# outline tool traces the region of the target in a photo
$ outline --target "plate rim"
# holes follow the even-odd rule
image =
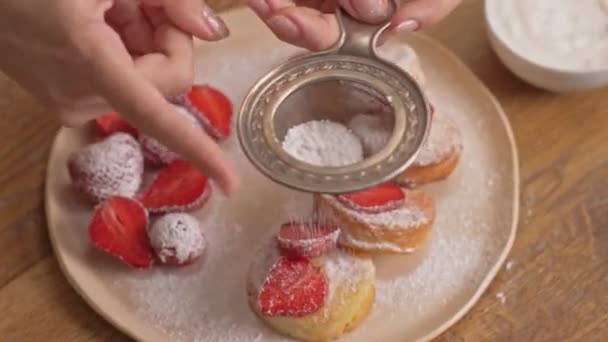
[[[437,49],[451,62],[468,71],[472,80],[491,102],[504,128],[509,142],[510,152],[512,158],[513,192],[514,197],[511,229],[505,245],[496,262],[489,270],[469,300],[450,318],[424,336],[415,341],[429,341],[446,331],[466,315],[479,300],[486,291],[502,267],[512,249],[519,226],[520,204],[520,185],[519,156],[515,136],[509,120],[503,108],[495,96],[470,68],[453,52],[443,45],[432,38],[420,33],[409,33],[415,39],[423,41]],[[55,229],[48,224],[50,213],[51,191],[50,180],[52,169],[47,167],[45,178],[44,210],[47,223],[47,230],[52,249],[61,271],[70,285],[75,291],[96,313],[122,333],[139,341],[144,341],[142,334],[116,319],[108,312],[99,306],[71,275],[62,252],[57,249],[58,242],[56,233],[54,234]],[[48,166],[55,153],[59,139],[66,128],[60,128],[54,138],[46,165]],[[225,15],[236,15],[247,10],[242,7],[238,7],[221,13]],[[196,41],[194,45],[199,45],[201,41]]]

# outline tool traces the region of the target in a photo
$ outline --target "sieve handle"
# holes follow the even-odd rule
[[[336,16],[341,32],[341,36],[336,48],[338,53],[352,55],[376,58],[375,46],[379,37],[390,25],[390,15],[385,22],[374,24],[370,24],[362,22],[354,18],[347,12],[339,6],[336,8]],[[393,6],[391,13],[395,12],[399,5],[397,0],[388,0],[389,4]]]

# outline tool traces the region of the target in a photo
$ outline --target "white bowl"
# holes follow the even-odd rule
[[[593,71],[580,71],[560,70],[552,67],[541,65],[525,56],[521,51],[517,51],[502,38],[496,29],[496,24],[493,10],[494,4],[500,1],[512,1],[510,0],[486,0],[484,11],[488,37],[493,49],[505,66],[509,69],[516,75],[525,81],[531,84],[544,89],[556,92],[575,92],[605,87],[608,86],[608,69]]]

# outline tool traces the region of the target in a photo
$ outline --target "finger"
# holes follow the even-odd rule
[[[64,104],[58,109],[59,119],[64,126],[71,127],[78,127],[87,123],[101,114],[109,112],[113,110],[108,103],[103,97],[95,95],[90,95],[75,100],[68,104]]]
[[[338,40],[340,31],[334,15],[320,12],[319,10],[305,7],[296,7],[290,2],[286,0],[249,0],[249,5],[256,13],[268,26],[279,39],[288,43],[306,48],[315,51],[326,49],[335,44]]]
[[[389,18],[389,17],[394,11],[393,0],[338,0],[340,6],[356,19],[372,24],[379,23]]]
[[[288,0],[248,0],[248,4],[251,9],[263,20],[267,19],[281,10],[287,8],[294,7],[295,5],[292,1]]]
[[[338,5],[338,0],[297,0],[296,3],[297,6],[306,7],[317,9],[324,13],[334,13]]]
[[[163,25],[156,29],[154,36],[154,49],[159,53],[151,53],[135,59],[135,68],[148,80],[166,97],[171,97],[185,93],[190,89],[193,82],[194,73],[192,37],[176,28],[170,25]]]
[[[407,2],[401,6],[391,20],[391,31],[400,32],[416,31],[417,30],[439,22],[457,7],[461,2],[461,0],[416,0]]]
[[[177,26],[183,30],[201,39],[214,41],[222,39],[229,35],[229,30],[221,18],[202,0],[183,0],[179,1],[171,0],[140,0],[144,4],[150,6],[163,8],[168,18]]]
[[[152,27],[137,4],[131,0],[115,0],[113,6],[106,12],[105,19],[121,36],[129,52],[133,54],[144,54],[152,51],[153,43],[153,32]]]
[[[232,193],[237,185],[237,178],[232,167],[224,157],[220,149],[204,131],[192,125],[187,118],[181,116],[175,112],[173,106],[167,102],[163,96],[133,68],[128,54],[125,50],[117,51],[115,47],[120,45],[120,38],[112,30],[107,29],[90,36],[88,41],[81,47],[87,61],[97,76],[97,84],[102,92],[117,111],[124,115],[126,119],[145,133],[155,137],[164,144],[189,160],[202,171],[217,182],[223,191],[228,194]]]

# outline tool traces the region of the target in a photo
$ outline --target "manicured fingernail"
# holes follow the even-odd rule
[[[276,35],[283,39],[289,40],[293,40],[297,39],[300,35],[300,31],[296,24],[290,19],[283,15],[279,15],[270,18],[267,22],[267,24]]]
[[[374,22],[386,19],[389,15],[389,12],[392,11],[387,0],[362,0],[360,1],[350,0],[350,4],[352,9],[358,14],[359,19]]]
[[[224,38],[228,36],[230,32],[223,20],[218,16],[215,13],[210,7],[204,5],[203,10],[203,18],[206,22],[208,27],[211,31],[214,38],[219,39]]]
[[[257,15],[261,17],[265,17],[269,15],[271,10],[269,5],[268,4],[265,0],[248,0],[248,4]]]
[[[397,25],[394,29],[394,31],[399,32],[408,32],[417,31],[420,27],[420,23],[416,20],[411,19],[403,22]]]

